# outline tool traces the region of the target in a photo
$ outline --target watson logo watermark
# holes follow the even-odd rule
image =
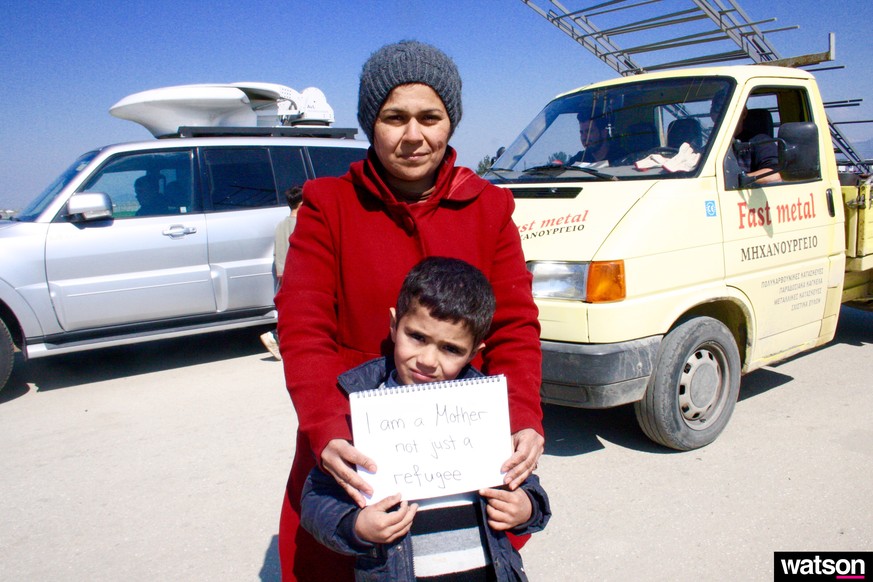
[[[774,582],[791,581],[802,581],[806,582],[821,581],[833,582],[838,581],[873,581],[873,576],[868,580],[867,573],[873,560],[873,552],[774,552]]]

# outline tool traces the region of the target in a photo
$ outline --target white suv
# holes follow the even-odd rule
[[[274,228],[289,212],[283,193],[289,187],[319,176],[337,176],[346,172],[350,163],[366,156],[367,143],[353,139],[356,130],[321,127],[180,128],[177,137],[109,146],[84,154],[25,209],[0,222],[0,390],[10,375],[16,346],[29,358],[275,322],[273,258]]]

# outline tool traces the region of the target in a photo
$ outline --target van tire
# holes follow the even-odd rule
[[[723,323],[710,317],[697,317],[683,322],[668,333],[662,342],[657,362],[642,400],[635,403],[637,421],[645,434],[655,442],[677,450],[690,450],[706,446],[715,440],[726,426],[735,407],[739,392],[741,368],[739,353],[735,339]]]
[[[4,321],[0,318],[0,391],[4,388],[12,370],[14,358],[14,344],[10,333]]]

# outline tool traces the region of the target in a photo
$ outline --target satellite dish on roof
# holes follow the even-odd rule
[[[323,93],[318,88],[310,87],[300,93],[289,87],[273,83],[241,82],[228,84],[197,84],[166,87],[139,92],[123,98],[110,108],[110,113],[119,118],[133,121],[142,125],[156,137],[176,134],[180,126],[237,127],[261,127],[307,125],[328,126],[334,122],[334,114]]]

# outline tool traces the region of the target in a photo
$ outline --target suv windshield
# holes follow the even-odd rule
[[[578,91],[555,99],[536,117],[509,148],[496,160],[486,177],[496,183],[577,180],[626,180],[668,176],[683,177],[694,175],[708,151],[710,140],[724,115],[724,106],[733,87],[733,81],[722,77],[687,77],[629,83],[609,87]]]
[[[23,209],[13,217],[16,220],[24,222],[32,222],[36,219],[77,174],[94,159],[99,152],[97,149],[81,156],[69,167],[44,189],[42,193],[33,200]]]

